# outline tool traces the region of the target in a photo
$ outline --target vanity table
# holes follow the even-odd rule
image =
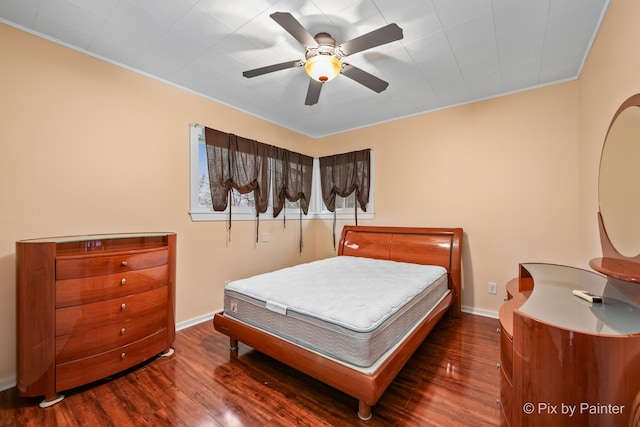
[[[501,404],[504,417],[508,425],[519,426],[630,426],[634,407],[634,401],[640,394],[640,306],[606,277],[589,271],[560,265],[531,263],[520,265],[519,277],[508,283],[508,300],[499,311],[501,330]],[[586,290],[603,297],[603,303],[591,303],[572,295],[574,289]]]
[[[500,334],[501,407],[507,426],[613,426],[640,426],[640,216],[640,176],[637,172],[640,157],[640,93],[625,100],[613,116],[602,151],[598,183],[599,207],[597,218],[603,255],[588,262],[593,271],[558,265],[536,263],[520,264],[518,277],[507,283],[507,300],[499,310]],[[574,290],[584,290],[602,297],[602,302],[588,302],[572,294]]]

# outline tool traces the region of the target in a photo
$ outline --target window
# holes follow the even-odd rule
[[[202,126],[191,124],[190,129],[190,214],[193,221],[228,221],[228,209],[223,212],[214,212],[211,200],[205,143],[204,130]],[[315,157],[313,165],[313,172],[312,191],[308,214],[302,219],[324,218],[333,220],[333,213],[329,212],[322,200],[319,175],[319,161]],[[255,220],[255,204],[253,198],[253,193],[241,194],[232,189],[231,207],[232,211],[232,220]],[[352,219],[354,215],[355,195],[352,194],[346,198],[336,197],[336,218],[341,219]],[[371,179],[369,203],[367,207],[367,212],[362,212],[358,207],[358,219],[374,219],[374,159],[372,150],[371,157]],[[292,203],[287,200],[283,211],[287,218],[299,216],[299,202]],[[268,211],[264,214],[260,214],[260,220],[273,220],[273,203],[270,199]],[[282,218],[282,211],[277,218]]]

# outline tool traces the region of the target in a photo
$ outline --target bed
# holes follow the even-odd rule
[[[236,351],[241,342],[347,394],[358,400],[358,416],[363,420],[371,419],[372,409],[385,390],[432,329],[447,311],[458,318],[461,313],[461,250],[463,230],[459,228],[344,226],[336,257],[229,283],[225,288],[225,309],[214,316],[213,322],[215,329],[230,337],[230,351]],[[351,307],[348,317],[340,317],[346,308],[338,302],[352,301],[338,277],[349,276],[348,287],[365,286],[382,291],[384,296],[373,297],[381,305],[363,297],[360,309]],[[289,297],[276,284],[293,281],[302,287]],[[310,288],[314,300],[320,308],[310,310],[301,283]],[[359,277],[352,280],[347,272],[361,270],[372,271],[376,278]],[[408,288],[407,295],[394,296],[388,288]],[[340,294],[331,300],[330,290],[333,283]],[[429,278],[413,279],[415,272]],[[315,280],[326,275],[329,279],[323,283]],[[317,273],[329,267],[326,274]],[[434,285],[419,283],[427,280]],[[394,302],[393,297],[406,302]]]

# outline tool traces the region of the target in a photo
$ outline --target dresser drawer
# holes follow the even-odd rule
[[[163,265],[168,263],[169,255],[169,250],[165,248],[140,251],[131,251],[119,253],[114,253],[96,256],[81,256],[59,257],[56,260],[56,280],[61,280],[102,275],[118,273]]]
[[[167,312],[168,296],[168,286],[133,295],[95,303],[56,309],[56,336],[65,335],[93,328],[97,325],[104,325],[122,322],[135,317],[147,315],[157,311]]]
[[[134,317],[124,321],[86,330],[77,333],[56,337],[56,364],[90,356],[117,348],[141,339],[167,327],[167,310],[157,310],[143,316]]]
[[[56,280],[56,308],[65,307],[74,305],[91,303],[142,292],[168,285],[168,265],[165,264],[157,267],[92,277],[61,280]]]
[[[168,345],[168,337],[167,328],[164,329],[148,337],[107,352],[84,358],[56,365],[56,391],[61,391],[101,379],[143,362],[167,349]]]

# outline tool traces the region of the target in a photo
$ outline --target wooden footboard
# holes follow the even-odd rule
[[[371,417],[371,407],[376,404],[381,395],[447,310],[451,308],[453,316],[461,316],[461,251],[463,232],[462,228],[441,228],[344,226],[337,254],[441,266],[447,269],[450,291],[382,364],[375,373],[368,375],[348,365],[343,364],[220,313],[216,314],[213,321],[215,329],[229,336],[232,351],[239,341],[284,363],[359,400],[358,416],[365,421]]]
[[[237,340],[259,351],[359,400],[358,416],[364,420],[371,418],[371,407],[375,405],[384,391],[451,305],[453,293],[449,293],[431,312],[421,323],[386,360],[374,374],[370,375],[365,374],[356,369],[323,356],[266,332],[236,320],[221,313],[216,314],[213,321],[215,329],[230,337],[230,346],[237,351]]]

